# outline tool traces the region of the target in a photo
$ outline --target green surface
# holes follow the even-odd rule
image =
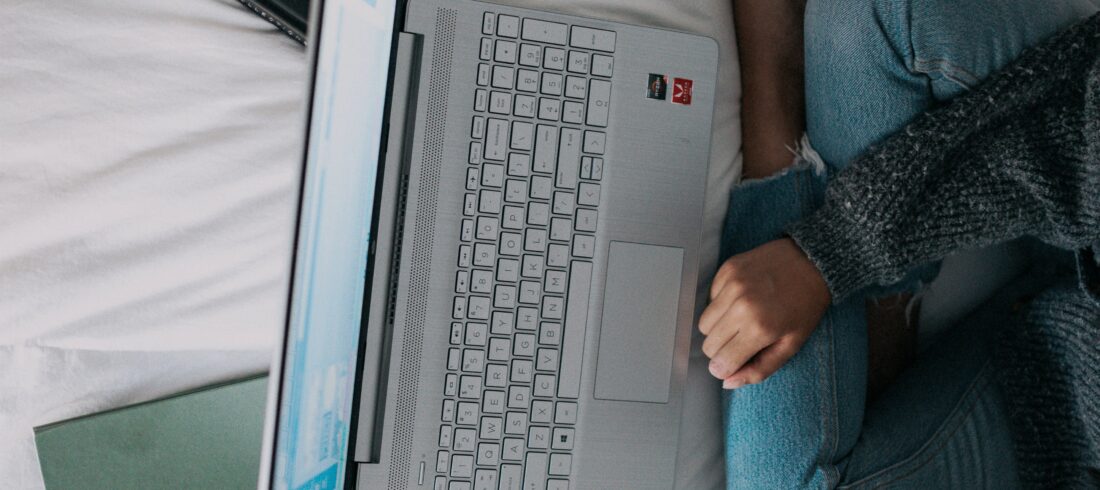
[[[236,382],[218,385],[157,400],[36,428],[36,441],[42,473],[48,489],[144,489],[255,489],[259,468],[267,383],[267,377],[255,377]]]

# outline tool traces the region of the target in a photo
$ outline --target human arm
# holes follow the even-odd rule
[[[806,0],[734,0],[734,16],[742,83],[742,148],[744,161],[743,178],[760,178],[770,175],[792,164],[792,153],[787,149],[795,146],[805,128],[804,88],[803,21]]]
[[[762,381],[786,362],[815,328],[830,301],[837,302],[864,286],[894,283],[913,267],[938,259],[955,250],[982,246],[1029,235],[1065,249],[1080,250],[1100,240],[1100,18],[1094,18],[1032,51],[986,83],[947,106],[927,114],[850,165],[830,182],[823,207],[787,229],[789,237],[732,258],[720,269],[712,288],[712,302],[699,322],[706,339],[703,352],[712,358],[712,373],[730,387]]]

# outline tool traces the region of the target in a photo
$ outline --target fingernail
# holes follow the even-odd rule
[[[717,378],[721,379],[725,377],[726,375],[723,364],[717,360],[712,360],[709,364],[709,370],[711,374]]]
[[[723,388],[731,390],[740,388],[740,387],[744,386],[744,382],[739,379],[726,379],[723,383]]]

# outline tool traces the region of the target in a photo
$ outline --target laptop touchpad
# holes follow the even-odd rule
[[[603,313],[597,359],[594,397],[598,399],[666,403],[668,399],[682,276],[683,250],[679,248],[612,241],[610,246]]]

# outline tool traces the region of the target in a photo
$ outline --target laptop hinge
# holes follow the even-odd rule
[[[375,241],[374,264],[365,328],[359,401],[354,440],[353,461],[360,463],[375,463],[379,461],[386,395],[393,316],[392,312],[395,296],[395,284],[398,277],[407,177],[415,116],[421,52],[421,36],[402,32],[397,37],[388,134],[380,192],[377,237]]]

